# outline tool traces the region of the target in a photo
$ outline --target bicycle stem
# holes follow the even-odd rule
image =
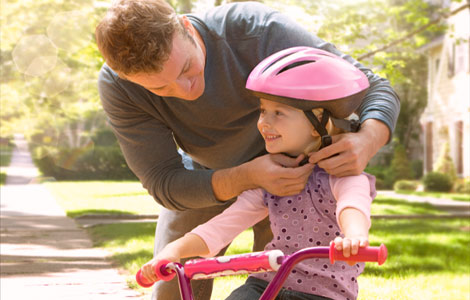
[[[190,282],[190,278],[187,277],[185,273],[183,265],[179,263],[172,263],[170,269],[172,270],[177,274],[180,291],[181,299],[188,300],[194,300],[193,296]]]
[[[259,300],[273,300],[277,295],[282,287],[283,283],[286,279],[295,265],[299,262],[306,259],[313,258],[329,258],[329,254],[330,250],[326,247],[319,247],[315,248],[309,248],[301,250],[291,255],[285,256],[282,258],[281,266],[277,272],[273,279],[268,285],[266,289],[262,295]]]

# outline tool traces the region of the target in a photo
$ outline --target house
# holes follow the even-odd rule
[[[467,0],[459,3],[451,2],[450,11],[453,11],[460,7],[465,6],[465,8],[447,19],[448,29],[446,33],[430,42],[421,49],[428,55],[428,102],[420,120],[423,134],[422,138],[424,150],[423,168],[425,173],[432,171],[434,165],[438,158],[442,148],[447,142],[450,147],[450,154],[459,177],[470,177],[470,56],[470,6]]]

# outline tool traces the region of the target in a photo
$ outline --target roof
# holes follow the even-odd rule
[[[442,35],[437,37],[428,43],[424,45],[417,49],[418,52],[421,53],[425,52],[443,44],[445,35]]]

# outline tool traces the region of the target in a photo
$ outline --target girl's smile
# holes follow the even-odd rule
[[[303,153],[312,142],[314,137],[318,135],[309,121],[301,110],[276,102],[271,101],[264,99],[260,99],[261,103],[260,108],[260,116],[258,122],[258,128],[265,141],[266,150],[270,153],[285,153],[293,156],[297,156]]]

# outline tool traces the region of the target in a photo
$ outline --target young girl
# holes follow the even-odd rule
[[[223,212],[206,223],[197,227],[183,237],[169,244],[153,259],[142,268],[142,275],[148,280],[157,280],[153,270],[160,260],[178,261],[182,258],[197,256],[213,257],[240,233],[269,215],[274,239],[266,245],[265,250],[280,249],[287,255],[306,247],[327,246],[333,240],[337,250],[342,250],[346,257],[357,254],[358,248],[367,246],[370,223],[370,204],[375,195],[374,178],[366,174],[339,178],[331,176],[322,169],[315,167],[302,193],[292,196],[278,197],[260,189],[246,191],[239,196],[236,202]],[[363,73],[342,59],[322,50],[304,47],[296,47],[281,51],[262,61],[251,73],[246,87],[260,97],[260,114],[258,128],[265,141],[267,152],[272,153],[282,153],[296,157],[315,151],[331,143],[331,136],[345,130],[358,130],[354,123],[344,119],[357,109],[368,87],[368,81]],[[364,269],[363,263],[349,265],[344,262],[337,262],[332,266],[326,260],[310,259],[296,265],[276,299],[356,299],[358,292],[357,277]],[[227,299],[240,300],[258,299],[274,276],[273,272],[251,274],[246,283],[234,291]]]

